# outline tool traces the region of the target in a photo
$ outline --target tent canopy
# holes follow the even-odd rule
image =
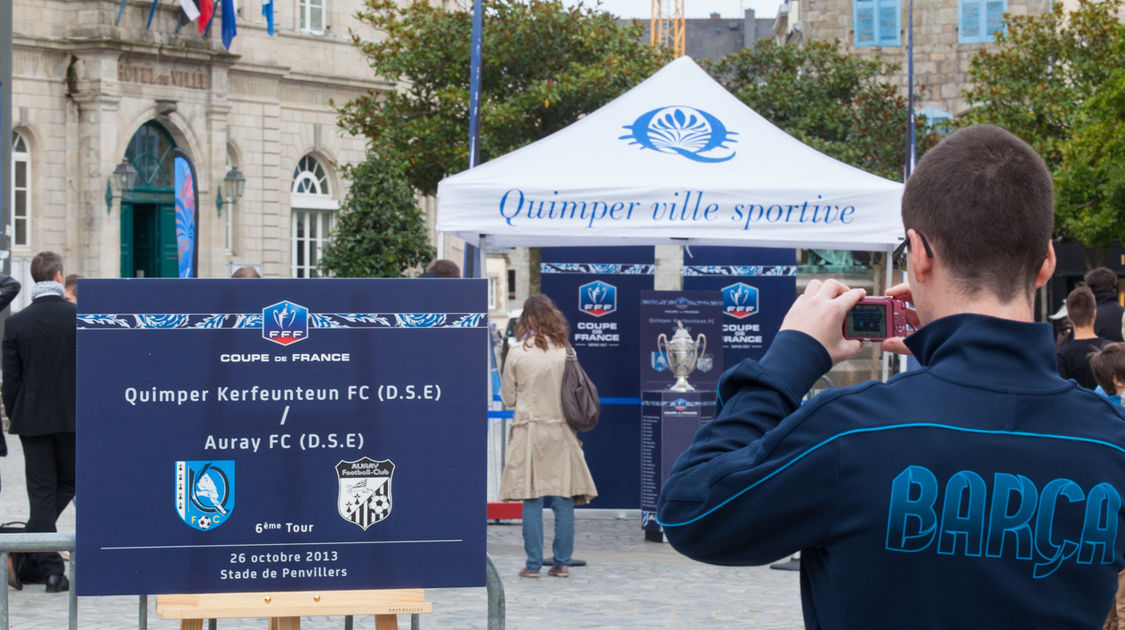
[[[899,207],[903,184],[875,176],[819,153],[781,131],[730,94],[688,57],[680,57],[620,97],[564,129],[527,146],[439,182],[437,230],[458,235],[473,244],[506,246],[680,244],[875,250],[888,250],[904,237]]]

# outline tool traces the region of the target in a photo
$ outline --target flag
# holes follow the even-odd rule
[[[207,31],[213,18],[213,5],[212,0],[199,0],[199,9],[200,15],[198,23],[198,32],[202,35]]]
[[[234,0],[222,0],[222,20],[221,24],[222,30],[222,39],[224,47],[228,50],[233,39],[237,34],[236,23],[236,16],[234,4]]]
[[[159,0],[153,0],[150,10],[149,16],[145,28],[148,29],[150,28],[155,12],[157,4],[158,4]]]
[[[194,21],[200,17],[200,11],[193,0],[180,0],[180,5],[188,23]]]
[[[267,21],[268,33],[270,36],[274,36],[274,4],[273,0],[262,0],[262,13],[265,17]]]

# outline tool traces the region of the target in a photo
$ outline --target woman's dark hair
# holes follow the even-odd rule
[[[541,294],[529,296],[524,302],[522,312],[516,328],[516,337],[524,339],[525,348],[530,344],[548,351],[550,344],[563,347],[568,346],[569,328],[565,317],[548,296]]]

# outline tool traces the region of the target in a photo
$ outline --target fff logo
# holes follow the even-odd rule
[[[616,286],[601,281],[595,281],[579,286],[579,310],[593,316],[598,317],[616,311]]]
[[[262,316],[263,338],[281,345],[286,346],[304,339],[308,337],[308,309],[288,301],[283,301],[262,309]]]
[[[726,315],[741,319],[756,314],[759,310],[759,292],[755,287],[740,282],[722,288],[723,306],[723,311]]]

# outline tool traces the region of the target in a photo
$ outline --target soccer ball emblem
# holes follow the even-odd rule
[[[211,524],[211,519],[207,516],[201,516],[199,520],[198,519],[198,524],[201,529],[205,530],[209,528]]]

